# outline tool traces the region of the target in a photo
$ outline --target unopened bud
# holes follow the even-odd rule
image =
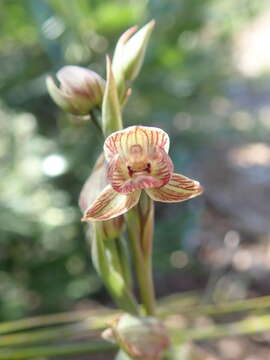
[[[136,317],[129,314],[124,314],[118,319],[114,321],[110,328],[104,331],[103,336],[107,341],[115,342],[129,355],[134,359],[143,360],[160,360],[165,350],[169,349],[170,343],[165,327],[158,319],[151,317]]]
[[[152,20],[134,34],[137,28],[135,27],[131,28],[124,33],[120,38],[117,44],[113,59],[113,70],[117,81],[117,85],[121,87],[119,83],[123,80],[127,81],[131,81],[135,79],[139,72],[144,58],[146,48],[155,23],[153,20]]]
[[[77,66],[66,66],[57,72],[56,77],[59,82],[59,88],[56,84],[52,77],[48,77],[46,81],[48,90],[49,93],[57,105],[66,111],[74,115],[84,115],[89,114],[90,110],[99,105],[101,105],[105,87],[105,81],[95,72],[89,69]]]

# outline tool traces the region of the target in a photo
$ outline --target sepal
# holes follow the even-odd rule
[[[158,188],[144,189],[147,193],[153,200],[163,202],[171,203],[184,201],[195,197],[203,193],[203,188],[198,181],[196,181],[182,175],[173,173],[171,179],[164,187]]]
[[[98,196],[102,190],[106,185],[106,168],[104,156],[102,153],[98,158],[91,173],[91,174],[85,183],[80,194],[79,201],[79,205],[83,214],[89,206]],[[116,238],[120,236],[123,231],[124,227],[124,216],[120,216],[112,219],[101,222],[99,227],[99,231],[102,238],[107,240]]]

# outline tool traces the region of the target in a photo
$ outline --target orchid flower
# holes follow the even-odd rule
[[[156,201],[165,202],[180,202],[192,198],[201,194],[203,190],[198,182],[182,175],[173,172],[173,164],[168,154],[169,148],[169,138],[168,134],[159,128],[140,126],[132,126],[123,130],[114,132],[106,138],[104,145],[104,153],[107,164],[107,169],[106,173],[108,184],[86,211],[82,220],[85,221],[101,221],[111,219],[123,214],[133,207],[138,203],[141,192],[145,191],[149,197]]]

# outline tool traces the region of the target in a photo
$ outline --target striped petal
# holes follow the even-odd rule
[[[173,174],[171,180],[164,186],[158,189],[154,188],[144,190],[147,192],[147,193],[153,200],[163,202],[179,202],[184,201],[190,199],[199,195],[203,192],[203,188],[201,187],[200,183],[196,181],[182,175],[177,174]]]
[[[146,188],[159,188],[167,184],[171,177],[173,169],[173,165],[171,160],[167,153],[162,149],[158,148],[159,149],[152,149],[147,158],[147,162],[141,164],[143,165],[138,171],[132,170],[137,166],[131,167],[132,163],[121,155],[116,156],[109,162],[107,172],[107,178],[114,190],[118,192],[127,194],[136,190],[140,190]]]
[[[169,137],[167,133],[162,130],[158,128],[152,127],[136,126],[132,126],[123,130],[115,132],[108,136],[104,144],[104,150],[105,156],[107,160],[111,160],[116,154],[120,154],[127,157],[132,146],[140,145],[143,150],[147,153],[150,148],[157,147],[164,149],[166,153],[168,153],[169,147]]]
[[[84,216],[81,221],[98,221],[111,219],[121,215],[126,212],[137,204],[140,196],[141,191],[135,191],[127,195],[118,193],[108,184],[98,197],[85,212]]]

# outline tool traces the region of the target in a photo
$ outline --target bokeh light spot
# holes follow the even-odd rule
[[[52,154],[45,158],[42,164],[42,169],[44,174],[48,176],[53,177],[61,175],[67,170],[67,165],[68,165],[66,160],[62,155],[56,154]]]
[[[170,261],[172,266],[180,269],[184,267],[188,264],[189,261],[188,256],[185,252],[178,250],[179,251],[175,251],[171,254]]]

